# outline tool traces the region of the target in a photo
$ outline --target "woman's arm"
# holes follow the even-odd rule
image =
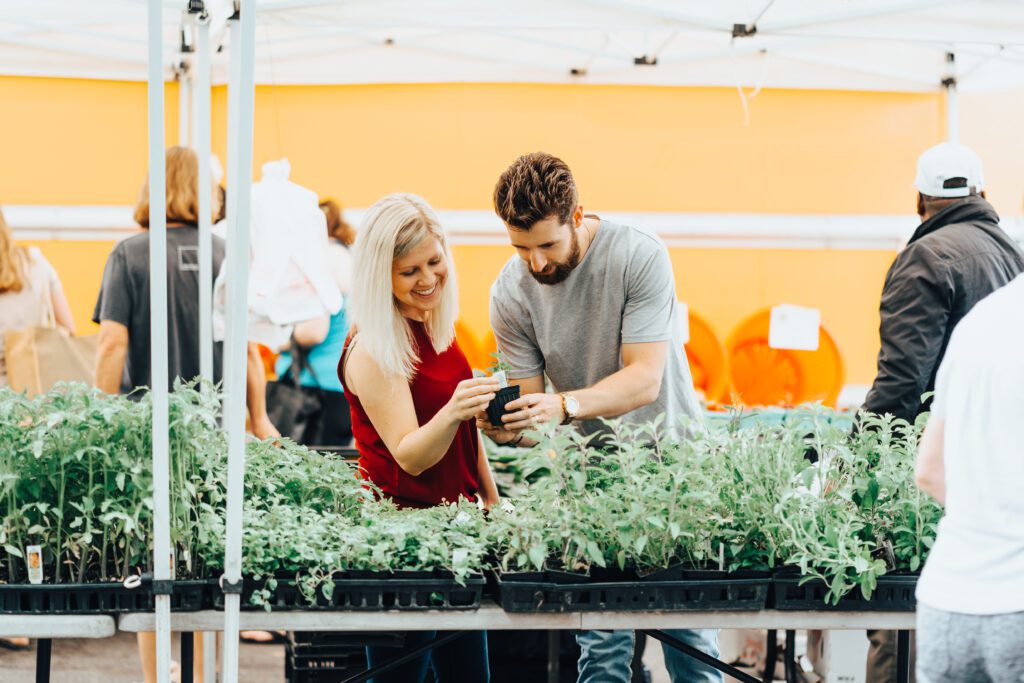
[[[941,504],[945,504],[944,430],[944,420],[933,416],[929,421],[922,436],[918,451],[915,470],[916,483],[920,489],[930,494]]]
[[[296,323],[294,327],[293,336],[295,342],[304,348],[311,348],[320,344],[327,338],[330,325],[330,317],[326,315],[320,317]]]
[[[246,389],[246,402],[250,418],[250,427],[254,436],[260,439],[277,438],[281,435],[270,420],[267,412],[266,399],[266,374],[258,344],[250,341],[247,346]]]
[[[55,274],[51,287],[51,299],[55,317],[55,321],[57,325],[66,329],[71,335],[75,335],[75,329],[74,320],[68,303],[59,279]]]
[[[482,434],[478,433],[479,448],[478,467],[478,473],[480,485],[480,496],[485,510],[489,509],[499,501],[499,496],[490,466]]]
[[[384,373],[361,343],[350,351],[344,371],[347,385],[358,397],[371,422],[400,467],[413,476],[418,476],[441,460],[449,448],[460,424],[475,417],[493,399],[498,387],[497,381],[489,377],[471,379],[460,382],[448,403],[423,425],[419,424],[408,382],[403,377]]]

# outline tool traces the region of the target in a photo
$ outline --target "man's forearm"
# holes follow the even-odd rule
[[[121,381],[123,373],[127,349],[123,347],[112,346],[108,347],[101,346],[97,354],[95,374],[95,386],[104,393],[115,394],[120,392]]]
[[[579,419],[615,418],[655,402],[660,392],[661,382],[661,373],[655,375],[651,368],[641,365],[630,365],[609,376],[589,388],[570,392],[580,403]]]

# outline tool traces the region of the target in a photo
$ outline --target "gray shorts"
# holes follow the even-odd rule
[[[937,610],[918,603],[917,610],[917,642],[916,675],[918,683],[943,683],[947,682],[974,683],[988,682],[999,683],[1024,683],[1024,612],[995,615],[968,615]]]

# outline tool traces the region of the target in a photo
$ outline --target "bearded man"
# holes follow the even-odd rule
[[[684,416],[692,427],[700,422],[701,414],[685,354],[671,262],[665,244],[652,233],[585,214],[569,166],[552,155],[538,152],[519,157],[499,178],[494,193],[495,208],[517,253],[504,267],[490,291],[490,316],[499,349],[512,369],[506,374],[512,384],[520,385],[521,397],[507,405],[503,429],[494,429],[482,419],[477,424],[498,444],[532,445],[521,431],[545,422],[573,423],[580,432],[601,440],[604,430],[600,418],[621,418],[628,423],[647,423],[664,414],[663,432],[677,438],[685,438]],[[634,631],[581,632],[577,637],[582,652],[579,664],[579,682],[630,682],[635,638]],[[665,647],[666,665],[675,682],[721,683],[721,673],[670,647]],[[672,630],[671,635],[717,658],[717,630]],[[545,375],[557,393],[545,392]]]

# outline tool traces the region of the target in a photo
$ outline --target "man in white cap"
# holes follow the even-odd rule
[[[955,326],[977,302],[1024,272],[1024,252],[999,226],[999,216],[985,198],[981,160],[970,148],[954,143],[943,143],[926,150],[919,158],[915,186],[918,191],[917,212],[923,221],[887,272],[880,305],[880,348],[877,376],[862,408],[877,414],[889,414],[913,422],[917,415],[928,410],[932,400],[921,401],[922,394],[934,391],[937,372]],[[869,631],[868,683],[896,680],[895,631]]]

